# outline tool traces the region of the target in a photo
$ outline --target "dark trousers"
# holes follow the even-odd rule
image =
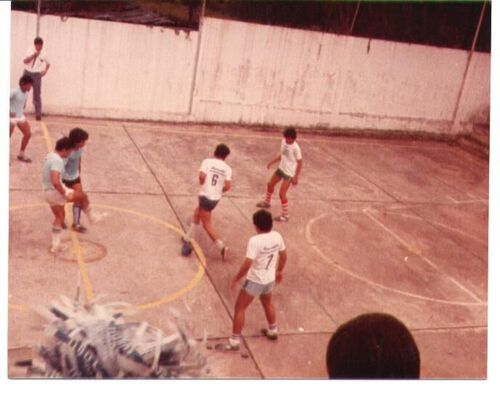
[[[27,75],[30,76],[33,80],[33,104],[35,108],[35,113],[36,117],[41,117],[42,113],[41,90],[41,81],[42,77],[40,72],[32,72],[25,70],[23,75]]]

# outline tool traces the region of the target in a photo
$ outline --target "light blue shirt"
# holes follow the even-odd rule
[[[55,190],[51,180],[51,171],[58,171],[60,174],[60,182],[61,180],[61,176],[64,170],[64,159],[54,152],[50,152],[52,153],[47,154],[42,170],[42,185],[44,190]]]
[[[63,177],[64,180],[76,180],[79,176],[79,171],[80,163],[83,152],[83,148],[74,151],[68,156],[65,166]]]
[[[19,88],[12,90],[10,94],[10,112],[15,113],[15,116],[18,118],[23,116],[23,112],[24,108],[29,92],[23,92],[20,87]]]

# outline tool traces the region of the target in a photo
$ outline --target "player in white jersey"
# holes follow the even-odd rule
[[[270,161],[267,165],[268,170],[275,163],[280,162],[278,168],[271,177],[267,185],[267,189],[264,201],[257,204],[257,207],[269,209],[271,205],[271,198],[276,184],[283,180],[280,187],[279,194],[282,206],[282,214],[274,218],[276,221],[287,222],[289,217],[287,193],[290,184],[297,185],[302,166],[302,157],[301,150],[296,141],[297,135],[296,130],[292,128],[287,128],[283,133],[284,138],[282,141],[280,151],[277,157]]]
[[[216,206],[221,198],[223,193],[229,190],[231,186],[232,168],[224,161],[230,153],[229,148],[224,144],[218,144],[214,152],[214,158],[205,159],[202,163],[199,170],[199,182],[201,186],[199,194],[199,204],[194,212],[192,221],[186,234],[183,238],[184,242],[189,243],[197,227],[201,221],[203,227],[213,242],[215,242],[220,251],[223,261],[227,258],[228,248],[220,238],[213,226],[211,220],[211,212]]]
[[[225,345],[225,350],[238,350],[241,342],[241,332],[243,328],[245,319],[245,311],[257,295],[263,306],[268,325],[262,332],[269,340],[276,340],[278,336],[275,308],[272,302],[272,290],[275,282],[281,283],[287,258],[285,245],[282,236],[277,232],[272,230],[273,220],[271,213],[265,210],[259,210],[252,215],[257,235],[251,237],[247,246],[246,257],[240,269],[231,282],[230,287],[234,288],[240,279],[246,275],[246,280],[238,296],[235,306],[232,335],[229,339],[229,343]]]

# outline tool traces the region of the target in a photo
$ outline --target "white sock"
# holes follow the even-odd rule
[[[52,228],[52,249],[54,250],[58,248],[60,244],[60,241],[62,229],[63,228],[54,226]]]
[[[221,240],[219,239],[215,241],[215,243],[220,250],[221,250],[225,247],[225,243]]]

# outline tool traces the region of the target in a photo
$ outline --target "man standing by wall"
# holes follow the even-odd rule
[[[41,79],[47,72],[50,66],[50,64],[43,49],[43,39],[37,36],[34,40],[34,50],[32,47],[28,49],[24,58],[23,61],[25,68],[24,75],[29,75],[33,81],[33,103],[35,108],[36,120],[41,120],[42,111],[41,94]]]

